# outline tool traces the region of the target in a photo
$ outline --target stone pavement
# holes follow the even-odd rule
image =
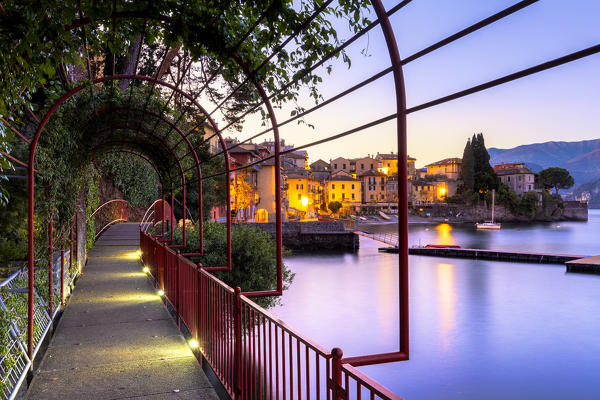
[[[90,252],[88,262],[50,342],[44,357],[27,392],[26,399],[219,399],[163,304],[141,270],[136,253],[139,248],[139,230],[137,224],[120,224],[112,227],[105,233]]]

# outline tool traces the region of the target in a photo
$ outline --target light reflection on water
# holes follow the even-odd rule
[[[409,261],[411,314],[411,361],[360,368],[366,373],[407,399],[533,399],[600,399],[600,382],[597,378],[600,365],[600,320],[597,315],[600,304],[600,276],[567,274],[563,265],[527,264],[411,256]],[[361,249],[357,254],[301,255],[291,257],[285,261],[297,275],[294,284],[282,297],[283,305],[273,310],[276,315],[329,348],[339,345],[347,356],[396,350],[398,339],[398,292],[397,255],[378,253],[379,243],[361,237]],[[503,230],[495,232],[477,232],[470,226],[410,225],[410,243],[456,244],[466,247],[541,251],[555,253],[600,254],[597,236],[600,226],[600,213],[591,211],[589,223],[542,224],[531,227],[503,224]],[[384,226],[378,229],[390,231],[394,227]]]

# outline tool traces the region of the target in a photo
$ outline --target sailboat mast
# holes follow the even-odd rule
[[[494,216],[495,198],[495,189],[493,189],[492,194],[492,209],[491,222],[494,223]]]

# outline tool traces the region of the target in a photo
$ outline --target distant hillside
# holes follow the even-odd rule
[[[524,162],[536,172],[542,169],[555,166],[561,167],[569,170],[575,181],[575,187],[588,182],[600,179],[600,139],[574,142],[549,142],[526,145],[522,145],[511,149],[505,149],[489,148],[488,151],[490,155],[490,163],[494,165],[504,162]]]

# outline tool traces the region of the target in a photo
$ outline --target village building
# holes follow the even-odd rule
[[[322,191],[320,185],[319,181],[314,178],[310,171],[303,169],[299,169],[286,172],[286,190],[288,202],[288,217],[291,219],[302,219],[315,218],[319,207],[321,203],[320,195]]]
[[[385,202],[386,198],[386,190],[387,176],[375,170],[369,170],[358,176],[362,184],[362,193],[361,200],[363,204],[372,203]]]
[[[427,175],[432,176],[444,176],[450,180],[458,180],[460,176],[462,165],[462,158],[447,158],[428,165],[426,165],[427,171]]]
[[[501,163],[501,164],[494,166],[494,170],[499,177],[501,181],[519,195],[523,195],[529,191],[535,190],[535,174],[523,163]]]

